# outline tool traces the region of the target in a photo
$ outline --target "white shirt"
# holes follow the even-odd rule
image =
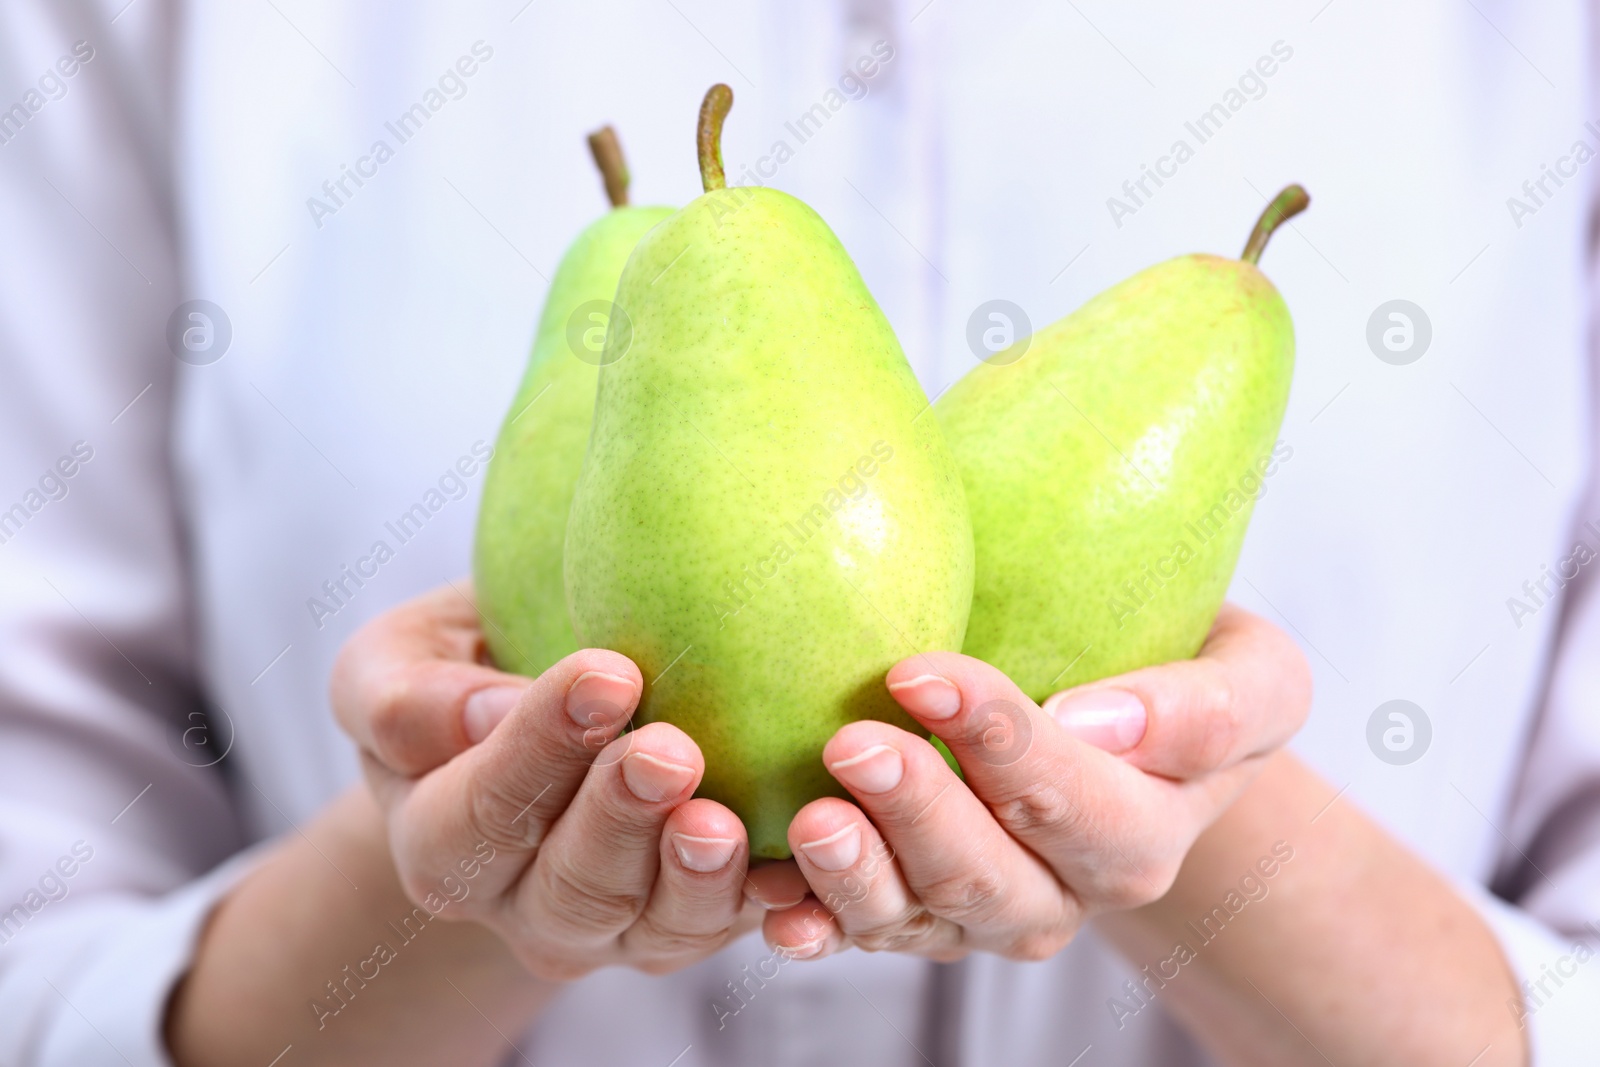
[[[1564,592],[1549,580],[1600,508],[1591,493],[1587,238],[1594,168],[1573,143],[1600,150],[1588,89],[1593,58],[1582,4],[1499,5],[1243,0],[1142,12],[1127,4],[842,0],[812,10],[773,4],[482,2],[404,11],[291,2],[178,6],[176,0],[20,1],[0,8],[0,967],[0,1061],[16,1064],[161,1063],[159,1015],[208,909],[251,860],[237,852],[307,819],[358,775],[354,754],[326,707],[328,669],[343,639],[383,609],[466,571],[480,471],[457,500],[443,475],[495,432],[520,372],[548,275],[573,235],[604,208],[581,135],[608,120],[621,130],[640,203],[685,203],[698,192],[691,131],[700,94],[716,79],[736,90],[723,153],[733,182],[756,176],[816,206],[855,257],[931,394],[972,366],[966,319],[984,300],[1011,299],[1041,327],[1142,266],[1191,250],[1236,254],[1265,196],[1298,179],[1315,203],[1263,257],[1296,317],[1300,360],[1282,437],[1293,449],[1260,502],[1232,595],[1298,636],[1316,672],[1316,708],[1295,747],[1333,782],[1477,900],[1539,1004],[1528,1021],[1541,1063],[1579,1063],[1599,1038],[1600,962],[1574,962],[1600,922],[1599,617],[1588,566]],[[719,1031],[716,1002],[768,953],[754,935],[675,977],[604,971],[574,985],[519,1044],[539,1063],[679,1063],[1205,1063],[1159,1003],[1118,1024],[1112,1003],[1136,971],[1087,930],[1055,960],[1027,965],[978,956],[954,968],[861,953],[783,970]],[[178,361],[166,342],[170,317],[193,298],[222,307],[232,334],[224,355],[205,366]],[[1392,299],[1424,308],[1432,341],[1413,363],[1379,360],[1368,321]],[[395,557],[335,605],[322,587],[387,538]],[[1381,740],[1421,752],[1420,718],[1368,720],[1396,698],[1420,707],[1432,731],[1423,756],[1403,766]],[[399,545],[384,525],[440,488],[422,530]],[[880,41],[893,51],[861,91],[840,76]]]

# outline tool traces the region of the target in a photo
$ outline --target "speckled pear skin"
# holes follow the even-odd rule
[[[496,664],[504,670],[534,677],[579,647],[567,615],[561,559],[568,512],[589,439],[599,366],[576,357],[568,343],[567,328],[574,310],[590,300],[612,300],[626,259],[645,232],[674,213],[670,207],[616,207],[582,231],[558,265],[537,329],[527,369],[501,429],[486,477],[476,532],[474,567],[477,601],[488,646]]]
[[[1036,701],[1065,688],[1159,662],[1190,658],[1198,651],[1224,598],[1244,537],[1256,493],[1290,452],[1275,441],[1286,406],[1293,366],[1293,328],[1284,300],[1253,264],[1207,255],[1189,255],[1155,265],[1107,291],[1033,337],[1024,357],[1012,364],[980,363],[934,406],[962,472],[972,514],[977,562],[973,607],[963,652],[999,667]]]
[[[896,661],[920,651],[960,649],[970,604],[974,551],[963,489],[951,455],[893,332],[837,238],[813,210],[785,193],[736,187],[707,193],[642,239],[623,273],[616,298],[634,323],[631,348],[602,371],[594,432],[572,508],[566,543],[566,588],[572,621],[582,643],[615,649],[635,660],[648,682],[636,722],[673,722],[699,743],[707,767],[699,793],[728,805],[745,822],[754,857],[786,858],[788,823],[802,805],[822,795],[845,795],[821,762],[821,748],[841,725],[869,717],[921,732],[887,694],[883,676]]]

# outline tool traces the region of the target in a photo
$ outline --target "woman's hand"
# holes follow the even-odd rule
[[[683,731],[657,722],[619,738],[639,699],[642,681],[634,663],[614,652],[587,649],[570,655],[533,681],[488,667],[475,606],[454,588],[441,588],[387,613],[359,631],[344,648],[333,674],[333,707],[343,728],[359,743],[368,784],[386,813],[391,851],[405,891],[413,901],[445,918],[476,920],[497,933],[533,975],[552,981],[569,981],[603,965],[624,964],[657,974],[683,967],[717,950],[738,932],[748,851],[744,827],[728,808],[706,799],[690,799],[703,773],[702,753]]]
[[[1061,950],[1088,916],[1147,904],[1165,894],[1195,838],[1246,788],[1268,756],[1301,726],[1310,703],[1310,673],[1297,647],[1273,625],[1228,604],[1196,659],[1149,668],[1054,695],[1040,709],[995,668],[956,653],[929,653],[902,661],[887,674],[888,689],[908,712],[950,747],[966,778],[956,776],[930,742],[885,723],[866,720],[841,728],[825,748],[824,761],[858,804],[835,798],[818,799],[797,813],[788,833],[796,860],[751,872],[751,895],[770,908],[763,930],[772,945],[801,958],[820,956],[847,946],[915,953],[946,961],[979,949],[1016,959],[1041,960]]]

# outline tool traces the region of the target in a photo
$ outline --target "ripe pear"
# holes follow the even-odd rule
[[[565,553],[567,600],[578,639],[631,656],[647,681],[637,721],[669,721],[686,731],[705,754],[701,794],[726,804],[745,822],[754,857],[788,857],[787,826],[799,807],[822,795],[844,795],[822,763],[820,750],[840,726],[869,717],[917,730],[884,689],[884,674],[900,658],[931,650],[960,650],[970,604],[973,559],[970,523],[958,471],[894,333],[835,235],[814,211],[794,197],[766,188],[726,188],[718,141],[732,92],[719,84],[701,108],[698,146],[705,193],[641,239],[620,280],[616,301],[632,324],[631,338],[609,331],[592,438],[572,506]]]
[[[1242,544],[1254,500],[1291,449],[1275,442],[1289,394],[1295,352],[1291,317],[1279,292],[1255,264],[1273,230],[1310,203],[1303,189],[1292,185],[1267,206],[1239,260],[1196,254],[1161,262],[1095,297],[1072,314],[979,365],[940,398],[934,409],[961,470],[972,514],[976,549],[975,597],[963,652],[1000,667],[1035,701],[1065,688],[1155,663],[1192,657],[1199,649],[1223,600]]]
[[[589,138],[613,208],[579,234],[565,254],[551,282],[525,374],[500,431],[485,483],[476,532],[474,567],[477,602],[491,656],[503,670],[535,676],[579,647],[568,618],[562,572],[562,552],[569,508],[589,438],[609,308],[625,261],[642,235],[674,212],[670,207],[627,207],[628,174],[614,132],[607,126]]]

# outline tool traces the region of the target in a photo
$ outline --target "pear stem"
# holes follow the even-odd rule
[[[1306,210],[1310,203],[1310,196],[1303,187],[1297,184],[1292,184],[1283,189],[1268,205],[1259,218],[1240,257],[1245,262],[1258,265],[1260,256],[1274,232],[1282,223]]]
[[[733,102],[732,89],[725,84],[719,83],[713,85],[706,93],[699,112],[697,130],[697,150],[704,191],[709,192],[727,187],[721,155],[721,136],[723,124]]]
[[[606,125],[588,135],[587,141],[596,165],[602,176],[606,193],[612,208],[628,205],[628,189],[630,182],[630,174],[616,132],[610,125]]]

